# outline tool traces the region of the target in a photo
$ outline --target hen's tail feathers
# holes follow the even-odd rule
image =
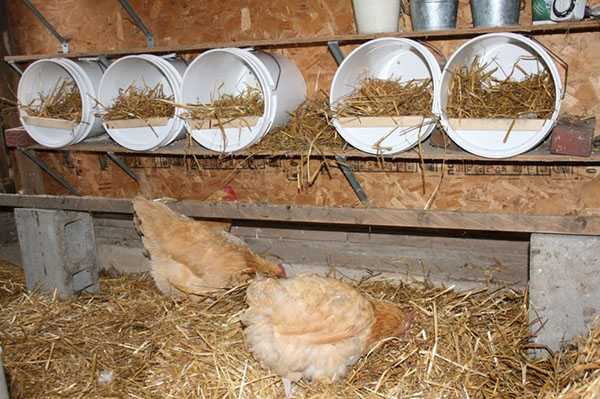
[[[401,308],[397,305],[378,301],[371,301],[374,310],[375,322],[371,329],[371,333],[368,340],[368,347],[383,339],[391,337],[403,337],[411,327],[415,317],[415,312]]]

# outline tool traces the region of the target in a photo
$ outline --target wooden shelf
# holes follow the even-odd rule
[[[427,161],[439,162],[444,161],[456,162],[465,161],[487,163],[540,163],[563,164],[591,164],[600,165],[600,153],[594,153],[589,157],[580,157],[550,154],[545,144],[530,152],[507,159],[496,159],[482,158],[459,149],[445,149],[431,146],[428,142],[422,144],[423,158]],[[195,143],[189,149],[186,140],[179,140],[168,146],[159,148],[151,152],[138,152],[129,150],[114,143],[106,135],[95,138],[89,139],[84,142],[64,148],[56,149],[47,148],[37,144],[29,146],[26,148],[41,151],[63,151],[104,153],[109,152],[120,154],[136,154],[142,156],[180,155],[193,154],[200,156],[213,157],[223,156],[222,154],[207,150]],[[293,151],[260,152],[250,149],[231,155],[236,158],[245,158],[251,155],[255,157],[269,158],[278,157],[297,158],[306,154]],[[352,148],[342,150],[323,149],[325,156],[330,157],[337,155],[344,155],[348,158],[369,159],[376,159],[377,157]],[[409,151],[384,158],[388,160],[419,160],[420,156],[416,148]]]
[[[359,208],[319,207],[239,203],[211,203],[193,200],[184,200],[167,204],[173,209],[191,217],[256,221],[305,223],[312,224],[365,226],[419,228],[417,229],[488,231],[516,233],[538,233],[600,235],[600,216],[572,216],[484,213],[453,211],[429,211],[413,209]],[[74,211],[129,214],[133,211],[130,199],[120,198],[34,195],[0,194],[0,207],[24,208],[60,209]]]
[[[340,44],[355,44],[381,37],[401,37],[425,40],[454,39],[467,38],[487,33],[500,32],[510,32],[535,35],[540,34],[554,34],[570,32],[593,31],[600,29],[600,20],[584,20],[586,21],[563,22],[554,24],[522,25],[486,28],[471,28],[421,32],[397,32],[381,34],[368,34],[364,35],[356,34],[314,37],[220,42],[208,42],[176,46],[166,46],[151,48],[136,48],[112,50],[99,50],[87,52],[79,52],[67,53],[7,56],[3,59],[8,62],[29,62],[45,58],[61,57],[66,58],[74,58],[95,57],[102,55],[112,57],[130,54],[142,54],[195,53],[214,48],[236,47],[269,48],[302,47],[325,45],[331,41],[336,41]]]

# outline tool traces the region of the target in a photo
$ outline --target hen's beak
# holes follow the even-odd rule
[[[278,269],[275,274],[277,277],[286,278],[287,276],[286,270],[285,269],[282,264],[278,264]]]

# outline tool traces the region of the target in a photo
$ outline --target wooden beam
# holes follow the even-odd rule
[[[185,200],[168,204],[175,210],[191,217],[222,219],[249,220],[334,225],[354,225],[429,229],[485,231],[500,232],[545,233],[592,235],[600,235],[600,216],[571,216],[483,213],[452,211],[426,211],[414,209],[353,208],[316,207],[281,205],[269,205],[234,203],[209,203],[192,200]],[[0,207],[21,208],[20,207],[127,214],[132,213],[132,206],[129,199],[118,198],[0,194]]]
[[[186,45],[150,48],[135,48],[89,52],[76,52],[65,54],[46,54],[9,56],[4,58],[8,62],[28,62],[46,58],[60,57],[69,58],[95,57],[100,55],[113,56],[119,56],[131,54],[195,53],[214,48],[238,47],[269,48],[302,47],[326,45],[329,41],[336,41],[342,44],[355,44],[381,37],[401,37],[425,40],[454,39],[461,39],[494,32],[510,32],[532,34],[548,34],[583,31],[591,31],[600,29],[600,22],[596,20],[579,21],[563,22],[555,24],[526,25],[457,29],[422,32],[399,32],[380,34],[348,34],[344,35],[279,39],[221,42],[208,42]]]
[[[550,154],[547,148],[538,148],[532,151],[506,159],[500,159],[482,158],[459,149],[446,149],[432,146],[429,142],[425,142],[422,147],[423,151],[423,157],[425,161],[474,161],[486,163],[528,163],[571,164],[589,164],[600,165],[600,153],[594,153],[589,157],[582,157],[567,155]],[[133,154],[147,156],[158,155],[188,155],[192,154],[209,157],[215,157],[223,155],[203,148],[198,145],[193,145],[189,148],[186,140],[179,140],[166,147],[161,147],[149,152],[140,153],[120,146],[111,141],[106,137],[88,139],[84,142],[59,149],[47,148],[37,144],[26,147],[38,151],[74,151],[125,154]],[[237,158],[245,158],[251,155],[255,157],[279,157],[298,158],[307,154],[297,151],[280,151],[258,152],[251,148],[231,155]],[[332,151],[322,147],[323,155],[332,158],[342,153],[346,158],[359,159],[376,159],[377,156],[351,148],[341,151],[337,149]],[[420,154],[416,151],[407,151],[389,156],[383,156],[387,160],[420,160]]]

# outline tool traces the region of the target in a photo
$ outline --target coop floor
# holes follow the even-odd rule
[[[256,363],[244,345],[242,329],[238,317],[244,306],[244,286],[199,303],[188,300],[173,301],[161,295],[146,275],[103,276],[102,294],[63,301],[42,295],[25,293],[22,270],[9,264],[0,264],[0,342],[4,350],[4,363],[14,398],[86,397],[183,398],[281,398],[284,390],[279,379]],[[476,291],[461,293],[447,289],[419,286],[395,285],[385,282],[363,281],[354,283],[368,295],[410,306],[417,314],[416,321],[407,336],[382,342],[350,370],[346,378],[333,385],[301,384],[295,388],[295,397],[404,397],[535,397],[554,396],[575,379],[594,376],[580,362],[598,361],[600,330],[581,343],[579,357],[575,349],[549,360],[532,360],[525,355],[528,333],[526,300],[523,294],[511,291]]]

